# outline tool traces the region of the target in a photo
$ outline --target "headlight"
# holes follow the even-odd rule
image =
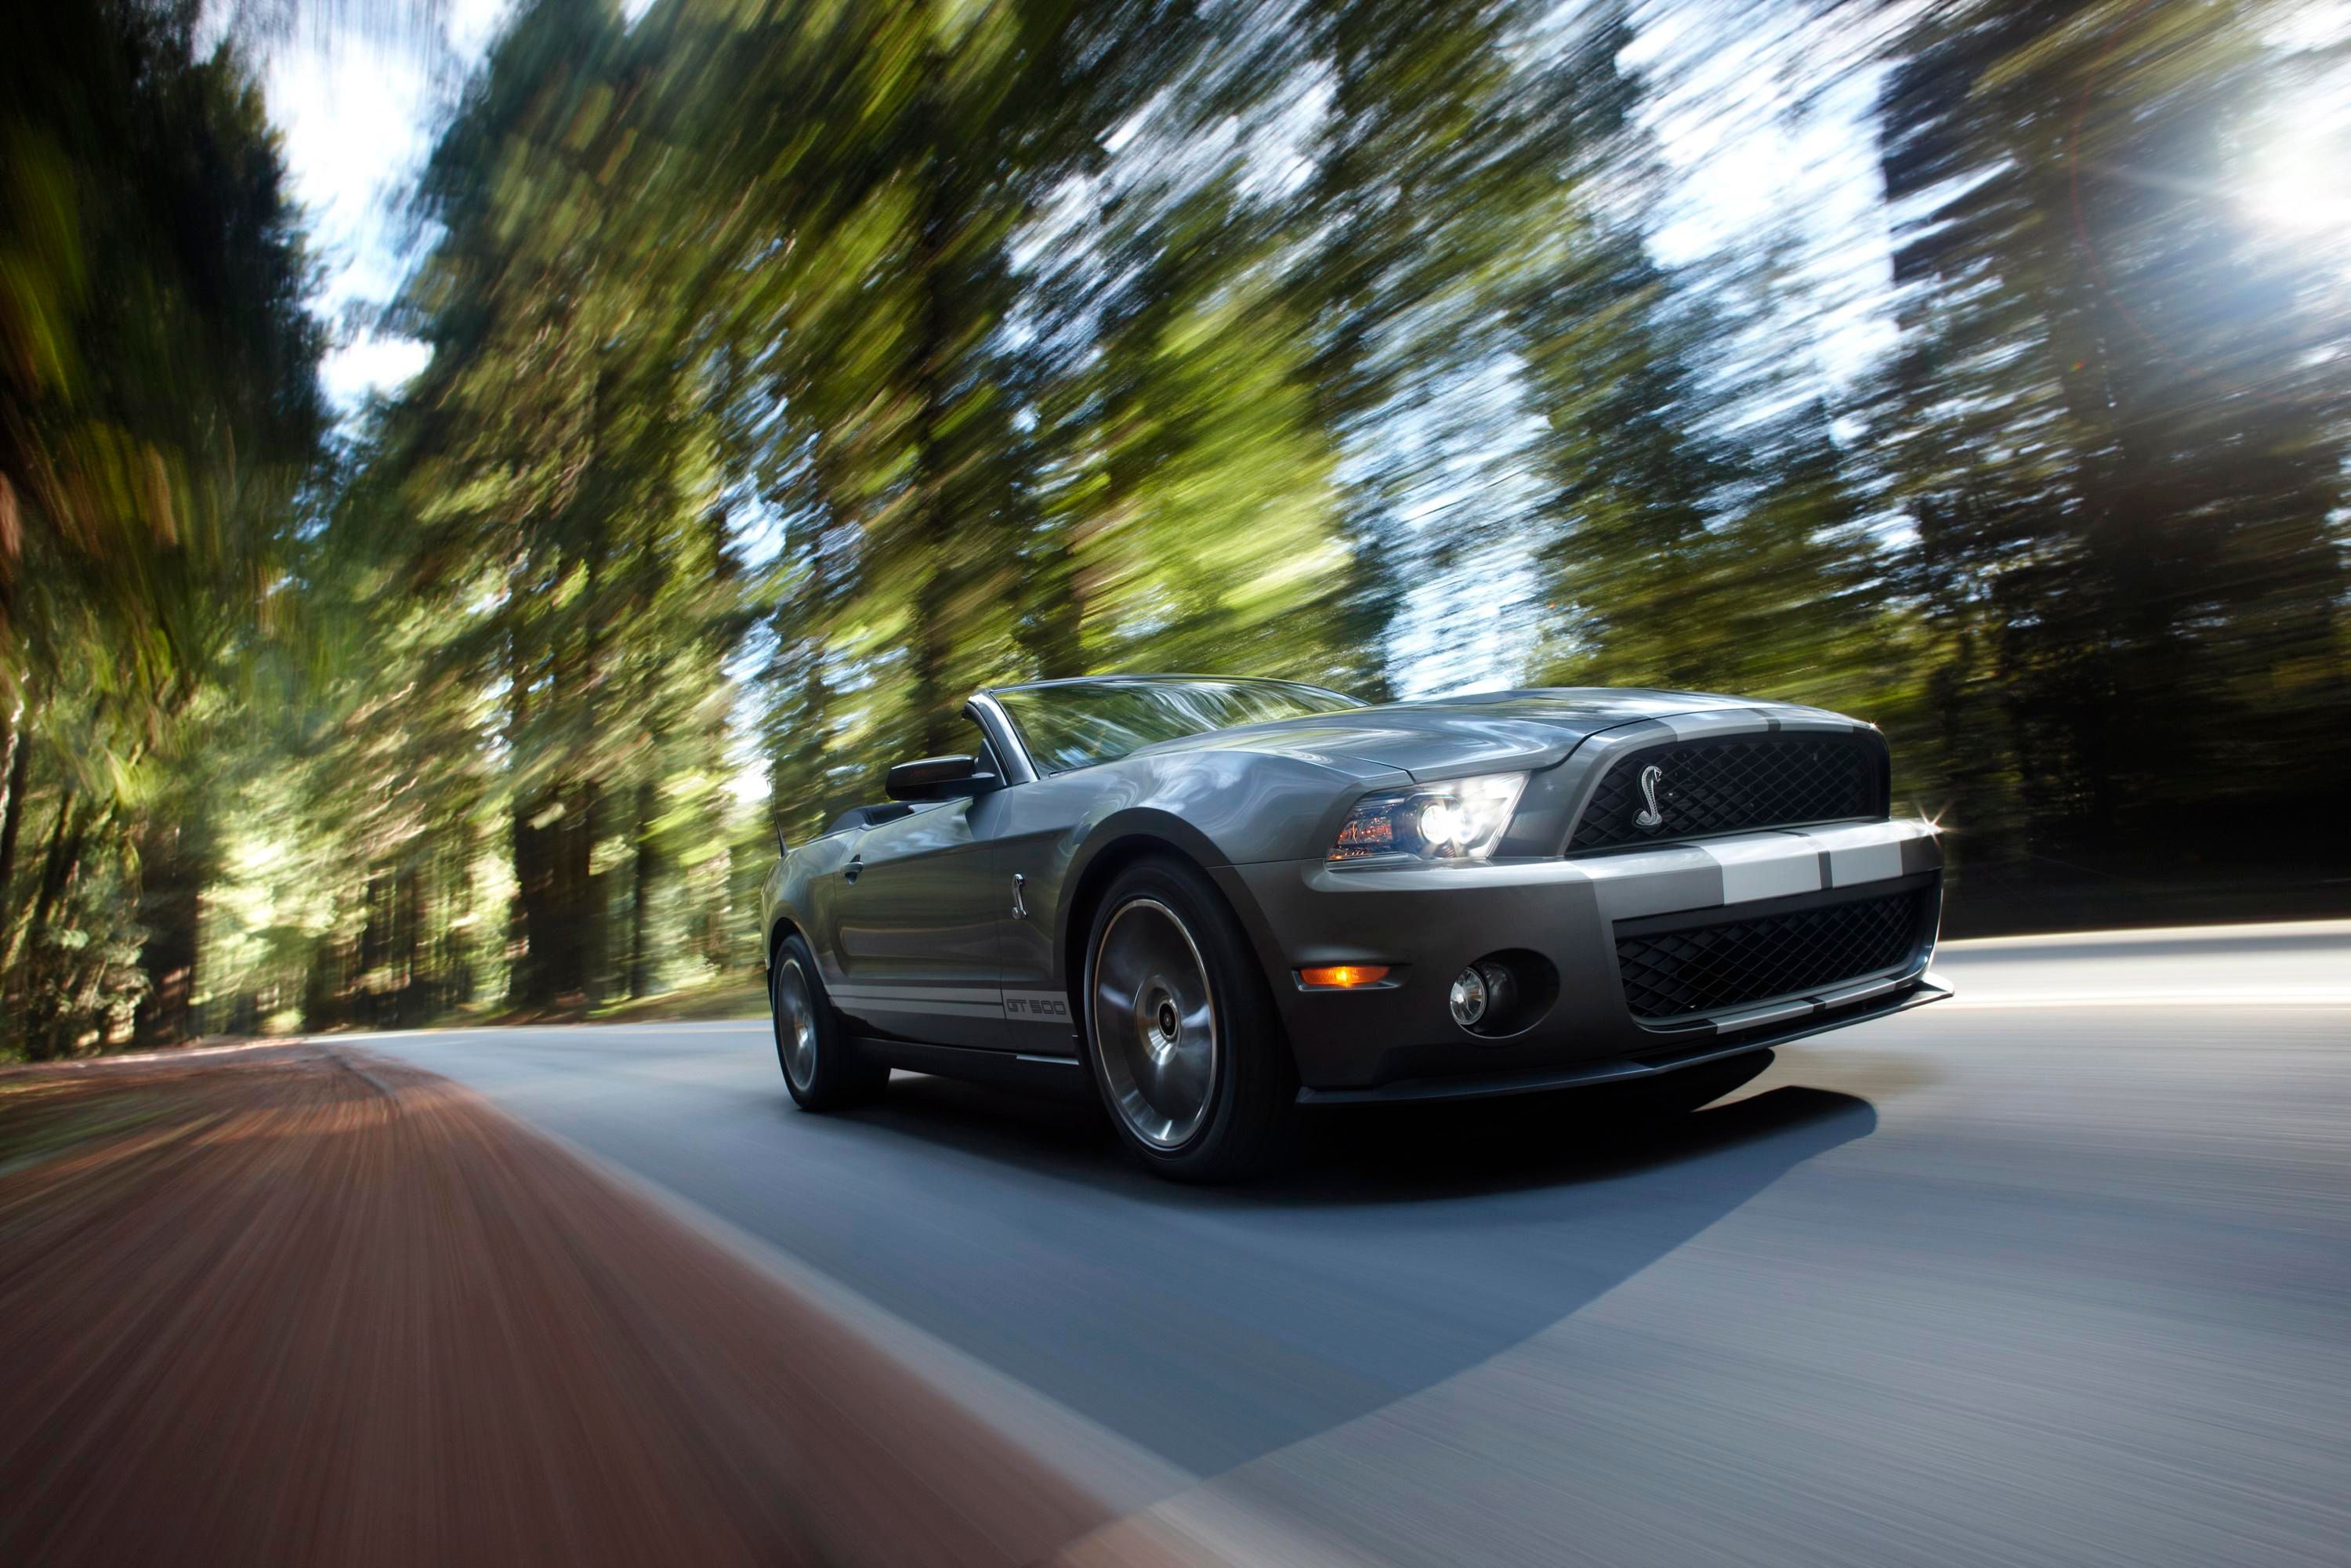
[[[1396,857],[1429,860],[1484,860],[1489,856],[1505,831],[1528,776],[1522,772],[1450,780],[1405,791],[1366,797],[1355,804],[1325,859],[1332,864]]]

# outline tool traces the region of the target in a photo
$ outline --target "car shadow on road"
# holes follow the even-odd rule
[[[1831,1091],[1783,1084],[1686,1115],[1641,1114],[1622,1097],[1593,1090],[1450,1103],[1316,1109],[1300,1114],[1291,1155],[1255,1181],[1231,1187],[1198,1188],[1163,1183],[1126,1155],[1100,1109],[945,1079],[901,1073],[883,1104],[854,1115],[872,1131],[1019,1168],[1030,1176],[1073,1181],[1164,1205],[1213,1208],[1438,1203],[1619,1179],[1727,1156],[1747,1148],[1779,1168],[1873,1131],[1876,1114],[1867,1100]]]
[[[1097,1112],[932,1079],[895,1081],[883,1104],[830,1123],[842,1159],[893,1182],[858,1226],[799,1210],[796,1227],[821,1230],[822,1260],[891,1306],[1120,1433],[1200,1474],[1214,1474],[1430,1386],[1546,1330],[1741,1208],[1806,1162],[1873,1132],[1877,1114],[1866,1100],[1782,1082],[1699,1112],[1639,1127],[1587,1094],[1336,1111],[1302,1118],[1297,1160],[1270,1179],[1231,1190],[1176,1187],[1135,1167]],[[910,1200],[923,1217],[917,1259],[883,1250],[876,1237]]]

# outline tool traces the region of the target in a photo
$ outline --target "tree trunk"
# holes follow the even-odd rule
[[[518,962],[518,981],[510,990],[519,1006],[550,1008],[585,998],[600,928],[590,864],[598,791],[593,784],[581,784],[540,799],[534,809],[518,810],[514,823],[517,915],[523,950]],[[534,827],[533,818],[549,818],[553,817]]]
[[[426,915],[421,873],[413,864],[400,871],[393,888],[392,998],[392,1016],[396,1027],[409,1027],[423,1022],[428,999],[420,979],[420,944]]]
[[[150,934],[141,952],[141,966],[151,985],[134,1014],[134,1041],[142,1050],[179,1044],[193,1035],[192,1010],[193,982],[198,958],[200,906],[203,869],[178,824],[151,830],[141,849],[142,883],[141,920]]]
[[[370,871],[364,895],[365,918],[360,934],[358,961],[361,1014],[371,1027],[384,1028],[389,1021],[384,1013],[389,988],[386,977],[386,963],[391,946],[389,925],[392,913],[390,873],[380,867]]]
[[[552,977],[553,921],[550,907],[550,862],[545,841],[555,825],[538,826],[533,821],[555,803],[544,798],[516,808],[512,827],[516,886],[512,936],[517,952],[509,985],[509,998],[519,1007],[537,1008],[549,1005],[558,992]]]
[[[0,941],[11,927],[9,899],[16,866],[16,851],[25,811],[31,747],[30,737],[21,724],[21,711],[9,721],[5,789],[5,806],[0,806]]]
[[[54,821],[35,892],[33,904],[26,917],[10,933],[5,955],[0,955],[0,971],[11,968],[46,925],[78,852],[73,821],[77,801],[68,789],[61,786]]]
[[[602,805],[601,787],[590,781],[578,786],[573,792],[574,809],[566,815],[561,874],[564,910],[562,931],[562,995],[568,999],[594,1002],[606,950],[606,911],[602,883],[592,871],[592,856]]]
[[[636,785],[630,949],[627,988],[630,998],[648,996],[652,984],[652,957],[650,941],[650,905],[658,873],[658,851],[653,832],[656,801],[655,787],[649,779]]]
[[[78,800],[61,789],[57,823],[49,841],[32,909],[3,968],[12,967],[20,951],[24,956],[23,997],[23,1042],[30,1058],[42,1061],[59,1054],[69,1044],[68,979],[43,940],[49,924],[77,876],[92,821],[76,821]]]
[[[477,976],[475,965],[472,927],[477,904],[476,888],[473,878],[474,847],[471,825],[462,821],[450,831],[454,842],[448,860],[446,897],[452,907],[452,918],[439,925],[437,943],[441,950],[440,971],[444,979],[437,988],[436,1000],[443,1007],[469,1003],[475,998]]]

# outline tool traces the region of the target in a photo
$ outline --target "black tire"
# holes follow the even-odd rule
[[[1168,1179],[1196,1183],[1231,1182],[1259,1173],[1286,1151],[1297,1086],[1294,1062],[1264,975],[1234,917],[1205,873],[1179,859],[1153,857],[1119,871],[1095,912],[1088,939],[1081,995],[1088,1070],[1120,1140],[1149,1168]],[[1206,997],[1196,995],[1189,973],[1195,967]]]
[[[865,1056],[846,1035],[826,995],[812,953],[802,937],[791,935],[778,946],[770,967],[769,998],[778,1059],[789,1092],[800,1109],[814,1112],[834,1111],[870,1103],[887,1086],[889,1069]]]

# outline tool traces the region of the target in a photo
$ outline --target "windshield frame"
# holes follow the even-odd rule
[[[1149,742],[1130,751],[1068,767],[1053,768],[1033,744],[1018,711],[1019,704],[1001,701],[1006,696],[1026,697],[1063,688],[1095,687],[1261,686],[1326,699],[1333,705],[1331,708],[1308,711],[1343,712],[1370,706],[1358,697],[1309,683],[1267,677],[1218,675],[1155,675],[1122,674],[1065,678],[986,688],[977,696],[997,714],[1022,755],[1023,761],[1034,777],[1056,777],[1121,760],[1161,741]],[[1250,719],[1242,723],[1274,722]],[[1187,731],[1186,735],[1217,731]],[[1218,727],[1243,727],[1240,724]]]

